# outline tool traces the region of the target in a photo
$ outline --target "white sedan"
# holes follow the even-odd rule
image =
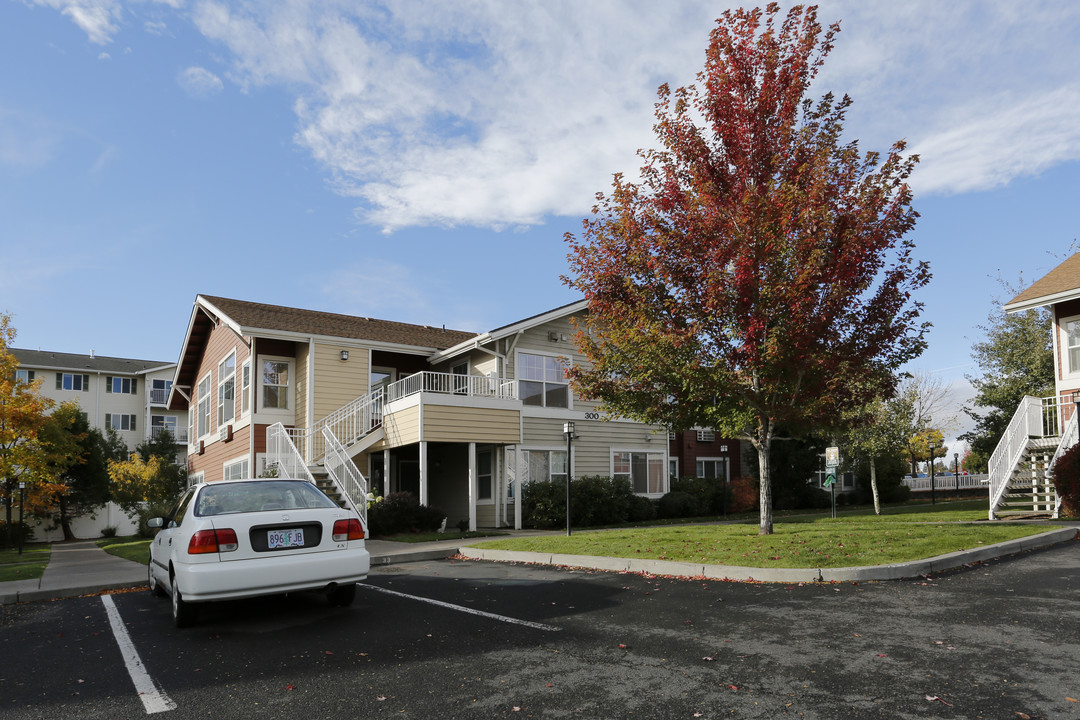
[[[303,480],[259,479],[199,484],[188,489],[166,517],[149,519],[148,526],[160,529],[151,544],[148,575],[151,592],[158,595],[171,595],[174,623],[181,628],[195,621],[199,603],[308,590],[324,590],[331,604],[345,606],[352,603],[358,582],[367,578],[371,559],[365,547],[366,528],[356,512],[342,508],[315,486]]]

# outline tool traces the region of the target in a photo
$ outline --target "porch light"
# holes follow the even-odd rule
[[[343,361],[347,361],[349,358],[349,351],[347,350],[341,350],[340,353],[340,359]]]

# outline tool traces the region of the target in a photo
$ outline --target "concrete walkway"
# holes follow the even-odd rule
[[[1004,556],[1047,547],[1080,538],[1080,522],[1053,522],[1067,527],[1003,543],[911,562],[876,566],[823,569],[775,569],[738,567],[664,561],[491,550],[468,546],[464,543],[481,543],[484,539],[408,543],[379,540],[367,540],[372,567],[403,563],[436,560],[458,555],[480,560],[523,562],[624,572],[640,572],[649,574],[765,582],[830,582],[892,580],[925,576]],[[0,605],[85,595],[104,591],[146,586],[147,575],[145,566],[110,555],[98,547],[94,540],[52,544],[50,562],[40,580],[25,580],[0,583]],[[562,534],[558,532],[510,532],[514,536]]]

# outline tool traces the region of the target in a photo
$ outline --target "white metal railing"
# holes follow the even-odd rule
[[[1065,425],[1060,442],[1047,469],[1047,481],[1052,482],[1052,471],[1058,460],[1064,452],[1080,442],[1080,423],[1078,419],[1080,415],[1074,411],[1070,415]],[[1052,515],[1054,519],[1059,518],[1062,501],[1062,496],[1058,493]]]
[[[324,428],[322,432],[326,450],[324,466],[330,479],[346,498],[348,502],[363,520],[365,531],[367,530],[367,486],[366,479],[346,453],[345,448],[328,428]]]
[[[164,426],[152,426],[151,431],[150,438],[155,440],[166,431],[170,433],[174,442],[185,445],[188,441],[188,432],[187,428],[180,428]]]
[[[1075,417],[1075,405],[1072,397],[1038,398],[1026,395],[1021,401],[1009,425],[989,461],[989,479],[990,491],[989,518],[994,519],[995,512],[1008,487],[1009,482],[1031,440],[1061,438],[1067,422]]]
[[[383,389],[379,388],[371,393],[357,398],[319,420],[307,431],[305,441],[311,446],[304,449],[310,452],[303,455],[313,461],[321,459],[327,453],[323,430],[328,429],[344,446],[349,446],[375,429],[381,427],[384,401]]]
[[[149,395],[150,403],[154,405],[165,405],[167,401],[169,390],[158,388],[151,388],[149,391]]]
[[[473,397],[494,398],[504,400],[518,400],[517,381],[491,377],[422,371],[387,385],[386,402],[390,403],[418,393],[432,393]]]
[[[933,489],[949,491],[978,489],[985,490],[989,476],[985,474],[976,474],[960,475],[944,474],[934,477]],[[902,483],[914,492],[928,492],[932,489],[930,477],[906,477],[902,479]]]
[[[279,477],[304,479],[314,484],[314,479],[301,454],[294,443],[289,431],[279,422],[268,427],[266,433],[267,438],[266,459],[267,466],[277,466]]]

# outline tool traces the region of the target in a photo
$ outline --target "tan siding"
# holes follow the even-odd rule
[[[667,431],[650,434],[650,426],[629,422],[605,422],[576,420],[575,431],[579,438],[573,442],[574,466],[575,475],[609,475],[611,471],[611,453],[613,449],[629,449],[653,452],[664,452],[667,444]],[[524,423],[523,447],[534,447],[565,448],[566,441],[562,431],[564,422],[557,419],[526,417]]]
[[[475,442],[509,444],[517,444],[520,440],[519,412],[515,409],[497,409],[425,404],[424,409],[424,440],[435,442]]]
[[[588,367],[586,359],[578,350],[574,341],[576,331],[571,324],[571,316],[566,316],[527,330],[520,336],[507,360],[508,369],[506,377],[517,378],[515,362],[517,352],[555,355],[568,359],[573,366]],[[590,401],[585,401],[573,394],[572,409],[576,411],[593,411],[597,403]],[[557,333],[559,340],[555,341],[548,340],[551,332]],[[561,340],[565,334],[568,340]]]
[[[414,406],[384,416],[383,423],[386,434],[386,439],[385,443],[391,447],[397,447],[414,443],[420,441],[419,422],[419,406]]]
[[[368,391],[370,379],[370,369],[368,363],[369,354],[366,349],[333,344],[315,344],[315,380],[314,419],[317,421]],[[340,355],[342,350],[349,351],[349,360],[341,361]]]
[[[211,408],[210,412],[209,435],[201,436],[208,448],[217,444],[218,430],[217,416],[218,366],[231,352],[236,351],[236,366],[234,400],[234,418],[231,424],[236,424],[240,417],[241,385],[241,369],[243,364],[249,357],[249,350],[244,341],[225,325],[220,325],[212,330],[208,339],[205,351],[199,365],[192,397],[192,406],[198,401],[198,384],[209,371],[211,377],[209,401]],[[196,414],[195,432],[198,433],[197,414]],[[220,465],[217,471],[220,477]]]
[[[308,383],[310,354],[308,345],[297,345],[295,368],[295,398],[294,419],[297,427],[308,427]]]

